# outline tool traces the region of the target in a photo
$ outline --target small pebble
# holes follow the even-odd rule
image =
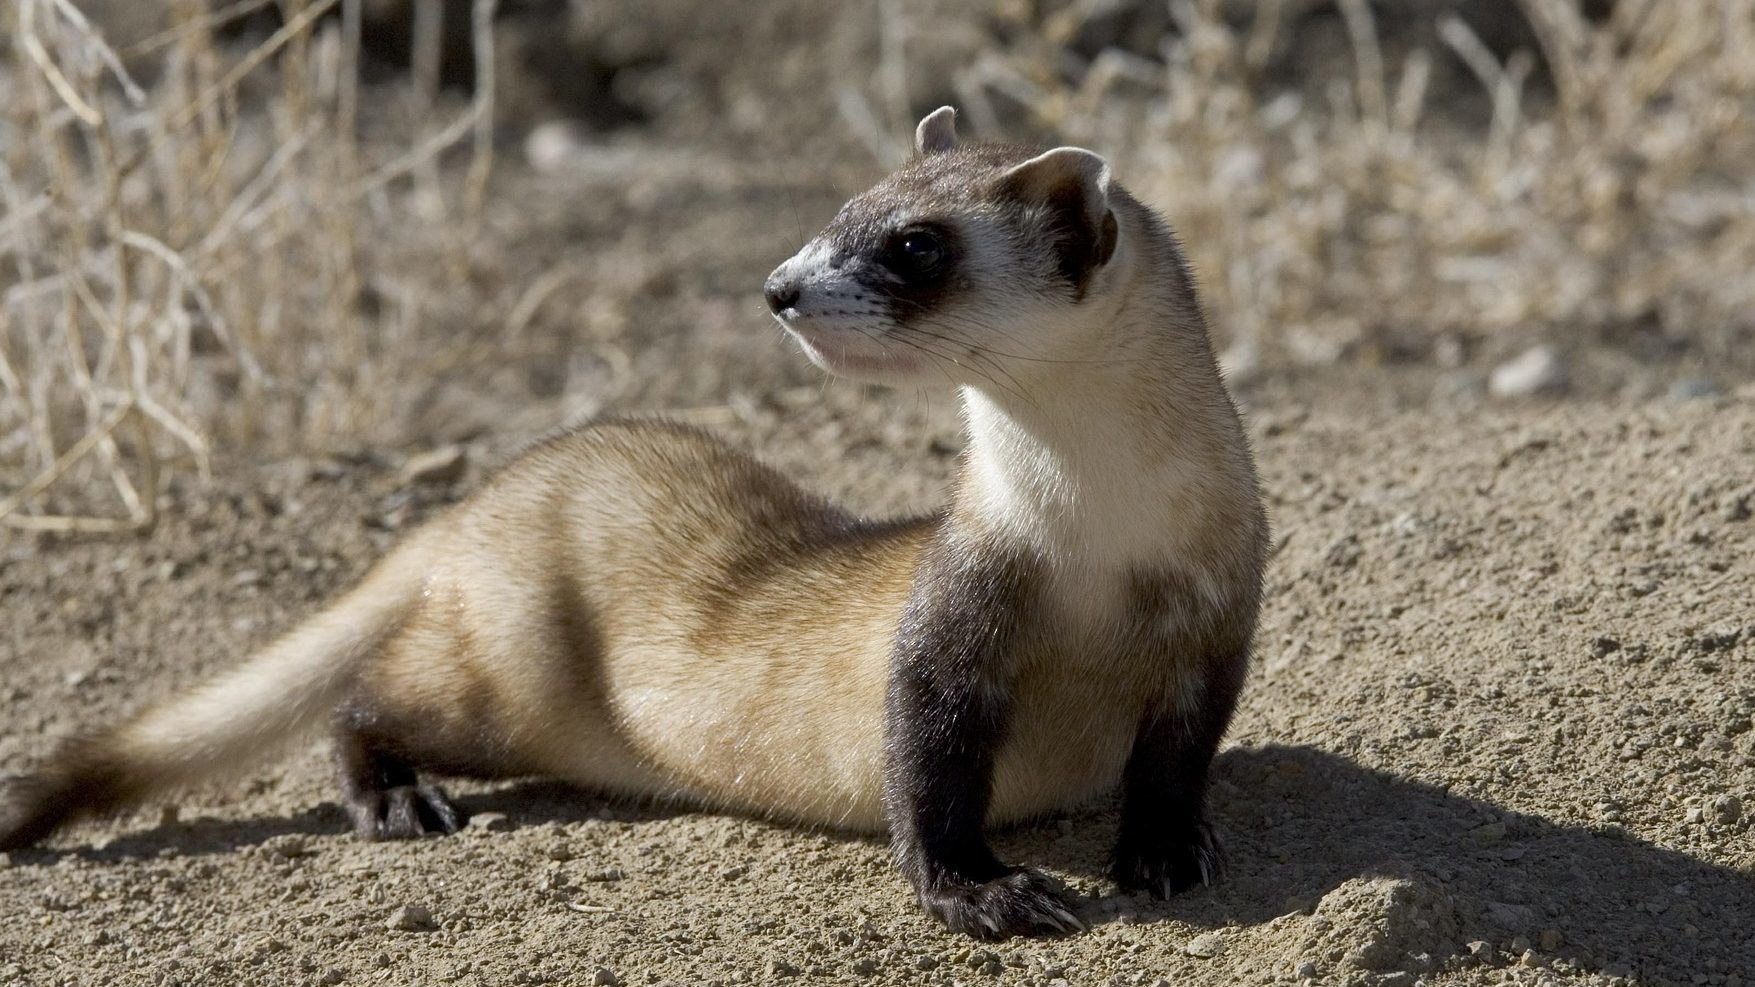
[[[1722,795],[1713,802],[1713,809],[1714,815],[1718,822],[1728,825],[1738,822],[1742,816],[1743,807],[1740,799],[1733,795]]]
[[[1475,828],[1469,831],[1469,836],[1473,841],[1484,844],[1496,842],[1504,838],[1508,831],[1506,824],[1502,822],[1492,822]]]
[[[1502,398],[1526,397],[1541,394],[1556,394],[1565,391],[1568,385],[1568,374],[1564,359],[1554,347],[1543,345],[1533,347],[1496,367],[1489,376],[1488,391],[1492,396]]]
[[[786,961],[775,958],[770,959],[765,969],[769,976],[776,976],[791,977],[796,976],[800,972],[798,967]]]
[[[1720,393],[1718,388],[1712,381],[1702,378],[1684,378],[1674,382],[1670,387],[1668,393],[1671,400],[1693,400],[1714,397]]]
[[[289,835],[272,841],[269,846],[269,850],[272,856],[282,859],[295,859],[308,854],[308,847],[304,838],[297,835]]]
[[[613,882],[622,880],[625,876],[624,871],[618,867],[610,867],[590,872],[585,875],[585,880],[593,882]]]
[[[386,927],[393,931],[422,932],[436,929],[437,925],[429,909],[422,905],[410,904],[399,908],[391,914],[386,923]]]
[[[1210,932],[1197,935],[1185,946],[1185,952],[1198,958],[1208,959],[1216,957],[1224,953],[1226,946],[1222,937],[1217,933]]]
[[[1299,962],[1295,969],[1295,976],[1301,979],[1313,979],[1317,974],[1317,966],[1312,962],[1309,961]]]
[[[545,174],[561,172],[587,158],[590,148],[588,131],[577,122],[565,119],[545,120],[532,128],[525,139],[524,152],[527,160],[535,171]]]
[[[746,866],[742,865],[734,865],[723,868],[719,872],[719,877],[725,880],[730,881],[738,880],[746,875],[748,870]]]
[[[592,983],[595,987],[618,987],[619,981],[615,973],[609,967],[599,967],[595,972]]]

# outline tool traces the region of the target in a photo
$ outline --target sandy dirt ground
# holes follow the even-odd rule
[[[1322,366],[1268,366],[1240,383],[1272,509],[1276,539],[1256,663],[1216,775],[1212,810],[1232,864],[1224,881],[1163,903],[1121,894],[1102,875],[1116,813],[1105,801],[997,836],[1002,854],[1065,880],[1091,930],[1065,939],[979,944],[949,935],[919,912],[879,842],[657,806],[627,806],[539,781],[451,786],[475,821],[457,836],[375,846],[346,835],[324,738],[314,736],[246,774],[115,819],[81,823],[42,847],[0,856],[0,985],[853,984],[1003,985],[1755,985],[1755,394],[1745,338],[1710,325],[1688,340],[1620,340],[1587,325],[1560,341],[1572,372],[1566,398],[1500,402],[1487,393],[1490,368],[1540,340],[1515,328],[1470,345],[1460,366],[1391,349]],[[811,150],[790,125],[756,128],[763,140],[699,132],[690,116],[664,133],[617,133],[570,166],[539,176],[508,146],[467,260],[415,301],[418,348],[469,338],[480,356],[440,377],[387,381],[408,406],[325,455],[227,447],[207,483],[180,472],[162,498],[164,521],[149,538],[0,538],[0,775],[27,770],[59,742],[199,681],[313,613],[421,519],[464,496],[523,443],[577,414],[670,410],[868,513],[926,509],[940,503],[961,443],[954,396],[827,386],[764,315],[760,279],[878,171],[851,143]],[[464,456],[421,482],[401,475],[410,454],[455,444]],[[787,58],[737,58],[736,70],[753,79],[792,71]],[[501,334],[504,314],[533,297],[522,330]]]
[[[1339,416],[1286,402],[1251,416],[1278,539],[1257,662],[1228,746],[1216,765],[1215,813],[1233,864],[1225,882],[1162,904],[1119,894],[1100,874],[1115,815],[1103,803],[1000,836],[1003,853],[1064,878],[1093,930],[1067,939],[980,945],[948,935],[917,913],[878,843],[718,816],[619,805],[540,783],[462,787],[476,823],[458,837],[371,846],[345,836],[321,741],[164,809],[76,827],[44,848],[11,854],[0,874],[0,979],[7,984],[841,983],[1222,984],[1755,983],[1755,390],[1715,399],[1622,406],[1579,404],[1465,416],[1423,412]],[[0,577],[1,770],[20,770],[62,737],[195,681],[310,612],[426,512],[466,492],[503,449],[488,446],[457,481],[403,485],[392,460],[364,457],[233,464],[209,486],[179,490],[180,509],[151,541],[9,543]],[[928,507],[939,497],[959,443],[952,400],[836,387],[788,387],[694,417],[826,491],[872,512]]]

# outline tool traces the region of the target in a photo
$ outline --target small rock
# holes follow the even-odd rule
[[[1736,823],[1741,818],[1743,807],[1739,797],[1732,795],[1722,795],[1713,802],[1714,816],[1718,822],[1728,825]]]
[[[1672,383],[1668,392],[1669,399],[1681,401],[1716,397],[1720,392],[1717,386],[1710,380],[1693,377],[1680,379]]]
[[[1498,924],[1509,929],[1516,929],[1528,922],[1533,915],[1527,907],[1500,902],[1489,902],[1487,906],[1489,917]]]
[[[1297,978],[1302,979],[1314,979],[1317,975],[1317,966],[1312,962],[1308,961],[1304,961],[1297,964],[1294,973]]]
[[[609,967],[600,967],[595,971],[592,981],[593,987],[618,987],[619,981],[616,974]]]
[[[470,816],[468,823],[469,828],[492,832],[507,832],[515,828],[511,820],[506,814],[498,812],[482,812]]]
[[[410,456],[399,473],[402,484],[428,483],[441,484],[453,482],[461,478],[468,468],[468,458],[465,449],[458,445],[448,445]]]
[[[768,975],[773,976],[793,977],[799,974],[799,968],[791,963],[777,958],[769,959],[765,969]]]
[[[1210,932],[1198,935],[1188,942],[1185,948],[1185,952],[1198,958],[1209,959],[1214,958],[1224,953],[1226,947],[1223,939],[1218,933]]]
[[[338,968],[329,968],[320,979],[320,983],[331,986],[342,983],[345,979],[345,972]]]
[[[1755,506],[1751,506],[1755,499],[1755,494],[1745,494],[1736,498],[1725,508],[1724,515],[1725,521],[1733,523],[1748,521],[1755,515]]]
[[[929,971],[934,969],[940,964],[936,957],[929,955],[922,955],[917,957],[914,964],[916,968],[922,971]]]
[[[592,882],[613,882],[623,880],[626,874],[620,867],[610,867],[592,871],[585,875],[586,880]]]
[[[386,927],[393,931],[418,932],[431,931],[437,928],[437,924],[428,908],[417,904],[409,904],[399,908],[391,914],[386,923]]]
[[[1685,822],[1691,824],[1697,824],[1704,820],[1704,810],[1697,806],[1695,807],[1689,807],[1684,813]]]
[[[1591,652],[1593,658],[1601,659],[1622,649],[1621,643],[1617,639],[1607,636],[1599,636],[1593,641]]]
[[[749,869],[744,865],[733,865],[724,868],[719,871],[719,877],[728,881],[734,881],[740,879],[746,875]]]
[[[1550,346],[1540,344],[1497,366],[1489,376],[1488,389],[1493,397],[1506,398],[1526,397],[1542,394],[1556,394],[1564,392],[1568,385],[1568,375],[1565,361],[1558,351]]]
[[[851,964],[851,968],[854,973],[861,975],[870,975],[876,973],[879,967],[878,961],[870,957],[864,957],[855,961]]]
[[[295,834],[282,837],[273,841],[269,845],[269,851],[271,855],[277,858],[289,860],[305,856],[308,852],[308,847],[305,839],[301,836]]]
[[[567,170],[586,157],[589,149],[589,134],[583,126],[573,120],[555,119],[542,122],[531,129],[525,140],[524,151],[527,160],[535,171],[545,174],[553,174]]]
[[[1488,942],[1481,940],[1475,940],[1468,943],[1466,947],[1471,958],[1478,962],[1485,963],[1491,962],[1494,952],[1492,945]]]
[[[1469,831],[1469,838],[1473,841],[1480,844],[1488,844],[1496,842],[1502,839],[1507,835],[1508,829],[1504,822],[1497,821],[1479,826]]]

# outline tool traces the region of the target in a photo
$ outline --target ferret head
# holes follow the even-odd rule
[[[816,364],[837,376],[890,384],[993,384],[1035,374],[1048,364],[1087,353],[1103,329],[1105,305],[1126,254],[1111,199],[1110,167],[1100,155],[1077,147],[1061,147],[1043,152],[1013,145],[957,142],[953,109],[944,106],[919,122],[914,159],[870,190],[850,200],[824,230],[770,275],[764,289],[770,309]]]

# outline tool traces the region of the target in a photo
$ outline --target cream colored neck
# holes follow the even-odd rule
[[[960,497],[963,507],[1004,537],[1020,539],[1050,556],[1085,568],[1140,564],[1168,553],[1187,551],[1193,538],[1204,535],[1214,499],[1254,494],[1242,433],[1200,325],[1177,324],[1185,316],[1147,294],[1134,292],[1148,304],[1120,305],[1090,359],[1056,365],[1040,375],[1020,375],[1014,386],[967,386],[962,389],[970,449]]]

